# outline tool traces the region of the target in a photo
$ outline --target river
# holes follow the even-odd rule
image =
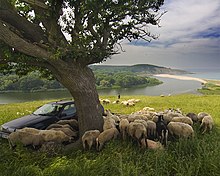
[[[191,93],[195,94],[198,93],[196,90],[202,87],[201,83],[196,81],[192,81],[186,80],[188,81],[174,79],[170,78],[156,78],[164,82],[162,84],[155,86],[139,88],[116,89],[102,90],[98,90],[99,95],[118,95],[120,92],[120,95],[141,95],[154,96],[158,96],[162,94],[165,95],[171,94],[172,95],[176,94]],[[42,92],[26,93],[20,92],[14,93],[0,93],[0,104],[16,103],[21,102],[50,99],[60,99],[71,98],[71,96],[68,91],[52,91],[48,92]]]

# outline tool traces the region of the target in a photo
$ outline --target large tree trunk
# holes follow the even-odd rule
[[[68,65],[62,65],[63,63],[62,61],[59,65],[56,60],[56,65],[58,64],[59,66],[59,70],[55,75],[60,82],[67,88],[73,97],[75,102],[75,104],[77,111],[79,127],[79,136],[80,141],[77,142],[77,148],[81,142],[81,138],[85,131],[93,129],[97,129],[101,131],[102,131],[103,125],[102,108],[99,99],[97,91],[95,85],[95,79],[94,75],[92,71],[89,67],[85,66],[86,67],[82,67],[79,65],[77,65],[69,63]],[[69,70],[71,69],[72,71]]]

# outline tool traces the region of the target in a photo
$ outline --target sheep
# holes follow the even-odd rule
[[[147,121],[140,119],[135,119],[134,123],[135,122],[138,123],[142,123],[145,127],[147,130],[147,125],[148,127],[147,122]]]
[[[50,141],[58,143],[69,142],[73,141],[72,140],[72,137],[71,137],[67,135],[63,132],[62,131],[48,130],[40,130],[39,134],[42,136],[45,142],[49,142]]]
[[[110,117],[106,117],[105,119],[104,117],[103,131],[108,130],[106,129],[116,128],[116,124],[114,119]]]
[[[17,130],[17,131],[11,133],[8,137],[9,144],[11,148],[14,148],[16,145],[16,143],[20,143],[24,145],[24,146],[31,145],[34,147],[37,146],[42,145],[44,143],[44,139],[43,138],[40,134],[34,133],[29,133],[21,130]]]
[[[187,113],[186,116],[192,119],[193,122],[197,122],[198,121],[198,117],[197,114],[190,112],[191,113]]]
[[[198,122],[200,122],[201,123],[203,118],[206,116],[209,116],[209,114],[205,112],[200,112],[198,115]]]
[[[100,134],[96,139],[96,147],[99,152],[102,148],[103,148],[104,144],[112,139],[116,139],[119,133],[119,131],[115,128],[110,128],[112,129],[108,129],[104,131],[101,133]]]
[[[186,116],[184,117],[173,117],[171,121],[174,122],[180,122],[188,124],[192,126],[193,124],[193,123],[192,119]]]
[[[137,140],[138,144],[139,146],[140,144],[140,140],[145,137],[147,138],[147,131],[145,126],[141,123],[135,122],[131,122],[128,126],[128,133],[133,139]]]
[[[148,120],[147,123],[147,135],[149,139],[154,139],[158,136],[155,135],[157,135],[156,130],[156,123],[154,121],[150,120]]]
[[[120,100],[116,100],[111,103],[113,104],[119,104],[120,102]]]
[[[159,142],[155,142],[155,141],[144,138],[142,138],[141,141],[141,148],[146,148],[154,150],[164,150],[164,148],[162,144],[158,141]]]
[[[78,136],[78,132],[72,130],[68,128],[63,127],[61,128],[52,128],[49,130],[60,131],[64,132],[67,136],[74,137],[76,138]]]
[[[166,146],[167,142],[167,138],[168,132],[166,123],[164,122],[163,115],[158,115],[158,121],[156,123],[156,127],[157,137],[162,144]]]
[[[144,107],[143,110],[146,111],[153,111],[154,113],[155,109],[154,108],[148,107]]]
[[[120,132],[122,133],[122,138],[124,141],[126,137],[126,133],[129,123],[130,122],[126,119],[121,119],[119,125]]]
[[[107,99],[103,99],[102,102],[104,104],[110,104],[111,102],[111,101]]]
[[[194,137],[194,132],[193,128],[189,125],[185,123],[179,122],[170,122],[167,126],[169,133],[171,136],[175,136],[174,135],[178,137],[188,138],[190,137]]]
[[[57,122],[55,123],[62,125],[68,124],[74,129],[78,130],[78,121],[75,119],[71,119],[67,120],[60,120]]]
[[[211,131],[214,124],[214,122],[211,116],[209,115],[210,116],[205,116],[202,120],[202,122],[200,126],[200,130],[204,129],[202,133],[203,135],[208,129],[209,133]]]
[[[71,130],[75,130],[68,124],[63,125],[55,123],[56,124],[52,124],[50,125],[45,129],[48,130],[54,128],[69,128]]]
[[[26,127],[24,128],[15,130],[18,131],[20,131],[32,134],[38,134],[39,132],[39,130],[34,128]]]
[[[85,151],[86,147],[86,142],[89,148],[89,151],[94,143],[95,145],[95,142],[96,138],[100,135],[100,131],[98,130],[91,130],[87,131],[83,134],[82,139],[83,147]]]

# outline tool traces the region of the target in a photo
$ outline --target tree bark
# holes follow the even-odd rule
[[[56,65],[60,65],[58,66],[59,70],[55,73],[55,75],[60,82],[69,90],[74,99],[75,104],[77,111],[79,127],[79,134],[80,140],[85,131],[96,129],[102,131],[104,121],[102,115],[102,108],[100,103],[99,98],[95,85],[95,79],[94,75],[92,71],[89,67],[85,66],[83,67],[79,65],[70,63],[68,64],[61,61],[59,64],[57,62],[59,61],[55,61]]]

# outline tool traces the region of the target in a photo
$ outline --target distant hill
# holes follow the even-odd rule
[[[102,70],[106,72],[114,72],[129,71],[134,73],[151,74],[186,74],[190,72],[188,72],[183,70],[175,69],[168,68],[154,65],[146,64],[136,64],[138,65],[126,66],[122,66],[104,65],[94,65],[90,66],[94,72],[95,71]]]

